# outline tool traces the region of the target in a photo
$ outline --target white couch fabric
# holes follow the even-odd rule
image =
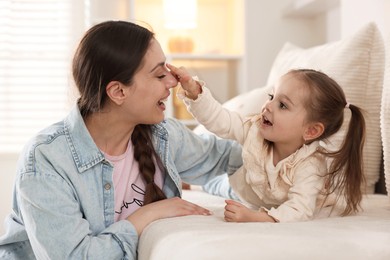
[[[365,211],[355,216],[322,218],[307,222],[291,223],[232,223],[223,221],[224,199],[204,192],[195,190],[189,191],[185,190],[182,197],[211,210],[215,213],[211,216],[191,216],[163,219],[152,223],[144,231],[140,238],[138,250],[139,260],[214,260],[218,259],[229,260],[253,260],[257,259],[268,260],[313,260],[345,259],[362,260],[374,259],[379,260],[390,260],[390,198],[384,195],[368,195],[364,198],[363,205]]]

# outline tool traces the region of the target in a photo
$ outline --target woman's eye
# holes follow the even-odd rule
[[[164,74],[156,77],[159,79],[162,79],[166,77],[166,75]]]
[[[269,98],[269,100],[273,100],[274,96],[273,94],[268,94]]]

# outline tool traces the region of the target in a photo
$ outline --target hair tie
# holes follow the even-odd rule
[[[345,106],[345,108],[350,108],[350,103],[347,102]]]

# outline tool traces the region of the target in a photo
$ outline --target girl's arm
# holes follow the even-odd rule
[[[213,98],[210,91],[201,83],[193,79],[183,67],[177,68],[171,65],[168,65],[172,73],[179,79],[182,88],[178,93],[179,98],[181,98],[186,105],[190,113],[203,125],[210,131],[222,138],[234,139],[243,144],[249,125],[245,124],[245,119],[241,117],[241,115],[235,112],[223,108],[221,104]]]
[[[269,209],[262,208],[258,211],[250,209],[235,201],[227,200],[225,210],[225,220],[231,222],[287,222],[306,221],[313,218],[319,193],[323,186],[325,178],[323,172],[326,166],[324,161],[318,159],[314,157],[312,159],[302,163],[292,172],[282,176],[282,178],[286,184],[290,185],[287,195],[287,200],[282,203],[277,207],[273,207]]]
[[[257,210],[259,211],[253,210],[248,208],[242,204],[236,201],[230,200],[225,200],[226,203],[224,217],[227,222],[277,222],[274,218],[267,214],[267,212],[263,210]]]

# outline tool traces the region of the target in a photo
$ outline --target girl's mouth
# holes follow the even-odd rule
[[[265,125],[272,126],[273,124],[271,121],[270,122],[266,116],[262,116],[262,123]]]

